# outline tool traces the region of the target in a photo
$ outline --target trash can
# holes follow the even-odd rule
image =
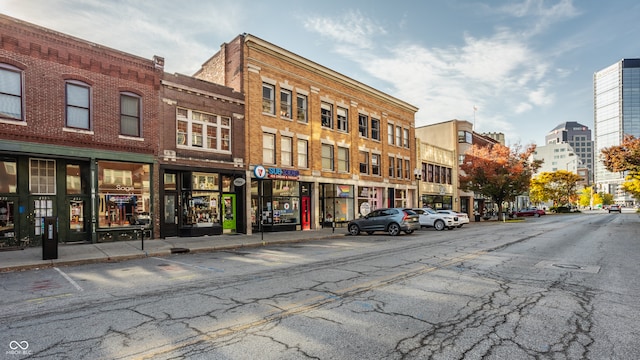
[[[44,217],[42,223],[44,227],[42,234],[43,260],[47,260],[58,259],[58,240],[57,221],[57,217]]]

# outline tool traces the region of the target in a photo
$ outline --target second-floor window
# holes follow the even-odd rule
[[[23,120],[22,105],[22,73],[16,68],[6,65],[0,64],[0,117],[16,120]]]
[[[229,118],[188,109],[178,108],[176,121],[177,129],[176,144],[180,147],[190,147],[205,150],[222,151],[226,152],[231,151],[231,119]]]
[[[298,167],[301,168],[308,168],[308,141],[304,139],[298,139],[297,143],[298,159]]]
[[[388,140],[388,144],[393,145],[394,143],[394,125],[392,124],[388,124],[387,128]]]
[[[140,97],[133,94],[123,93],[120,97],[120,117],[121,121],[120,126],[122,135],[136,137],[140,137],[141,133]]]
[[[332,145],[326,144],[322,144],[321,152],[322,160],[322,170],[333,171],[334,169],[334,150]]]
[[[333,108],[332,104],[324,103],[325,102],[321,103],[321,123],[322,127],[331,128],[333,128]]]
[[[372,175],[375,175],[380,176],[381,174],[381,155],[377,154],[372,154],[371,159],[371,171]]]
[[[393,178],[395,173],[395,159],[393,156],[389,156],[389,161],[388,174],[389,177]]]
[[[281,164],[284,166],[293,166],[292,148],[293,140],[291,137],[283,136],[281,138]]]
[[[350,172],[349,161],[349,148],[342,147],[338,147],[338,171],[341,172]]]
[[[86,129],[90,129],[90,89],[87,85],[77,82],[66,82],[66,126],[71,128]]]
[[[268,164],[275,164],[275,134],[267,133],[263,133],[263,163]]]
[[[409,137],[409,129],[403,129],[403,144],[405,148],[410,148]]]
[[[361,174],[369,174],[369,153],[365,151],[360,151],[359,154],[359,169]]]

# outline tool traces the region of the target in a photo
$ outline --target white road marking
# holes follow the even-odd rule
[[[82,287],[69,276],[64,272],[58,268],[57,267],[53,267],[53,269],[54,269],[60,273],[65,279],[79,291],[81,292],[84,291]]]

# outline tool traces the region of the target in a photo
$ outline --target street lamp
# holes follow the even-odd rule
[[[420,181],[422,177],[422,173],[421,173],[420,169],[416,168],[414,170],[414,178],[416,179],[417,183],[417,207],[422,207],[420,195]]]

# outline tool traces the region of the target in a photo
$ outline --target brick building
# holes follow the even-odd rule
[[[160,237],[177,236],[215,235],[225,232],[247,232],[246,185],[246,169],[244,157],[245,145],[244,96],[230,88],[183,75],[165,73],[162,79],[160,113],[160,155],[158,160],[160,168]]]
[[[91,242],[135,238],[141,225],[157,230],[157,220],[153,217],[157,205],[157,170],[156,161],[159,137],[158,110],[158,97],[164,62],[163,58],[145,59],[66,35],[0,14],[0,244],[6,246],[25,245],[28,238],[32,246],[42,242],[44,217],[56,217],[60,241]],[[156,226],[149,226],[152,218]]]
[[[246,136],[245,151],[248,170],[247,202],[252,230],[281,231],[340,225],[373,209],[390,206],[414,206],[416,201],[416,184],[414,178],[416,159],[414,127],[416,107],[254,36],[244,34],[222,45],[220,51],[210,58],[194,76],[230,87],[245,95]]]

